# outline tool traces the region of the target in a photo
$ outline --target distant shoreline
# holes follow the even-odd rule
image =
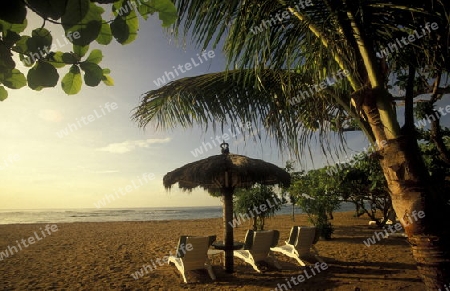
[[[41,210],[37,209],[31,210],[0,210],[0,225],[11,224],[55,223],[92,222],[115,222],[138,221],[168,221],[198,219],[221,218],[223,214],[223,210],[222,206],[196,206],[194,207],[162,207],[142,208],[90,209],[61,209]],[[291,205],[284,205],[281,210],[276,212],[274,216],[288,215],[292,215],[292,210]],[[344,203],[342,208],[334,212],[339,212],[354,211],[354,206],[349,203]],[[295,209],[295,215],[303,214],[302,210],[297,207]]]

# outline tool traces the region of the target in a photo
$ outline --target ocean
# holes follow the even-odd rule
[[[170,207],[148,208],[107,209],[50,209],[44,210],[40,209],[32,210],[0,210],[0,224],[14,224],[37,223],[60,223],[83,222],[101,222],[124,221],[147,221],[170,220],[199,219],[222,217],[222,206],[210,206],[208,207]],[[292,213],[292,205],[283,206],[281,210],[276,212],[275,215],[284,215]],[[350,211],[354,210],[353,204],[343,202],[339,211]],[[302,212],[297,206],[294,213],[301,214]]]

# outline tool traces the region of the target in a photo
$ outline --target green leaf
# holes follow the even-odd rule
[[[86,60],[86,62],[90,62],[92,63],[99,64],[101,62],[103,55],[102,56],[102,51],[98,49],[93,49]]]
[[[134,1],[137,5],[137,9],[140,14],[143,18],[147,20],[149,14],[151,15],[156,12],[159,12],[159,19],[163,22],[162,26],[167,27],[171,25],[176,22],[177,16],[177,11],[175,5],[169,0],[151,0],[149,1]]]
[[[6,90],[3,86],[0,86],[0,101],[4,101],[8,96],[8,92]]]
[[[21,33],[22,32],[26,29],[28,21],[27,20],[26,18],[22,24],[12,24],[9,30],[17,33]]]
[[[74,21],[71,17],[67,16],[63,16],[65,20],[63,22],[63,26],[66,32],[66,34],[71,33],[78,36],[68,39],[74,44],[83,46],[90,44],[93,40],[97,39],[101,29],[103,20],[102,15],[104,9],[91,2],[87,0],[81,0],[80,3],[87,3],[88,4],[86,12],[82,18],[79,17],[75,18],[79,21]],[[76,6],[77,8],[82,10],[86,9],[85,4]],[[69,13],[67,9],[65,15],[68,13],[76,14],[72,11]],[[70,22],[70,18],[72,21]]]
[[[73,49],[74,53],[78,55],[80,58],[84,56],[85,56],[85,55],[89,48],[89,45],[84,46],[74,45],[73,44]]]
[[[74,45],[75,44],[85,46],[83,45],[88,45],[97,38],[100,32],[102,24],[101,20],[99,19],[100,20],[95,20],[84,23],[80,25],[76,25],[67,32],[71,32],[75,34],[78,33],[79,37],[70,39]]]
[[[5,36],[10,32],[14,32],[19,33],[23,32],[27,26],[27,19],[24,20],[23,23],[19,24],[12,24],[8,22],[4,21],[0,19],[0,28],[1,28],[4,35]]]
[[[13,24],[22,24],[26,17],[27,9],[26,11],[25,5],[23,1],[2,1],[2,7],[0,11],[0,19],[10,23]]]
[[[159,13],[159,19],[163,21],[162,25],[163,27],[167,27],[171,25],[176,21],[177,17],[178,17],[176,8],[172,1],[168,0],[153,0],[153,4],[155,8]]]
[[[69,95],[76,94],[81,90],[82,82],[80,71],[80,70],[77,65],[72,65],[69,71],[64,77],[61,82],[62,88],[65,93]]]
[[[18,33],[11,31],[9,31],[7,35],[4,38],[3,36],[3,41],[4,45],[10,48],[14,46],[15,43],[21,39],[21,37]]]
[[[74,64],[80,61],[80,60],[78,57],[71,53],[63,53],[62,56],[62,61],[67,64]]]
[[[34,11],[38,12],[38,14],[42,15],[46,15],[46,16],[55,20],[59,19],[65,13],[66,5],[66,1],[56,0],[27,0],[28,5],[32,7]]]
[[[155,11],[156,13],[156,9],[154,9],[154,7],[147,3],[138,2],[138,4],[137,9],[140,15],[146,20],[147,20],[149,16],[147,15],[152,15]]]
[[[112,38],[112,34],[111,29],[108,23],[102,23],[101,29],[99,34],[96,40],[99,44],[106,45],[107,45],[111,42]]]
[[[115,2],[114,1],[112,8],[114,16],[118,16],[124,18],[129,15],[132,10],[133,12],[133,6],[130,1],[131,0],[119,0]],[[129,4],[131,4],[131,8],[130,6]]]
[[[111,24],[111,30],[113,35],[120,44],[126,44],[130,43],[136,39],[138,28],[139,30],[139,22],[137,17],[135,11],[133,11],[125,18],[117,16]]]
[[[42,41],[46,46],[50,46],[52,43],[52,37],[50,31],[44,28],[37,28],[32,31],[32,38],[42,39]]]
[[[4,45],[0,43],[0,72],[4,73],[3,72],[3,70],[12,70],[14,67],[15,69],[15,63],[12,57],[11,51]]]
[[[105,85],[110,86],[114,86],[114,81],[109,75],[111,71],[107,68],[103,68],[102,71],[103,75],[102,80]]]
[[[82,62],[80,65],[81,69],[85,72],[84,77],[85,84],[89,86],[97,86],[101,81],[103,77],[103,72],[102,70],[97,64],[89,62]]]
[[[35,61],[36,60],[29,57],[28,56],[23,54],[19,54],[19,57],[23,64],[24,65],[27,67],[32,67],[34,65]]]
[[[31,37],[29,36],[21,36],[19,40],[16,43],[14,47],[14,50],[20,53],[25,53],[29,50],[28,47],[28,42]]]
[[[135,11],[132,11],[128,17],[126,19],[126,23],[129,29],[129,35],[128,39],[124,42],[121,44],[126,44],[130,43],[136,39],[139,28],[139,20],[137,16]]]
[[[23,73],[22,73],[17,69],[13,69],[10,76],[4,80],[3,84],[9,88],[14,89],[19,89],[23,87],[27,84],[27,81]]]
[[[49,63],[50,63],[56,68],[61,68],[65,66],[67,64],[63,61],[63,57],[64,53],[60,51],[52,53],[49,59]]]
[[[77,24],[81,22],[85,17],[90,9],[90,1],[88,0],[68,0],[66,5],[66,9],[64,14],[62,15],[61,20],[63,26],[65,30],[67,30]]]
[[[124,42],[129,38],[130,32],[125,20],[118,16],[114,20],[111,24],[111,30],[112,34],[117,41],[122,44]]]
[[[39,91],[46,87],[53,87],[57,84],[59,77],[56,68],[49,63],[45,62],[38,62],[29,70],[27,75],[28,85],[31,89]]]
[[[53,37],[52,39],[51,33],[46,29],[44,28],[37,28],[32,31],[32,36],[31,40],[28,40],[28,47],[30,51],[34,52],[43,51],[49,51],[52,44]]]
[[[105,85],[110,86],[114,86],[114,80],[108,75],[103,75],[102,80]]]

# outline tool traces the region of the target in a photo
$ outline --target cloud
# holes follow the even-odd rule
[[[41,119],[51,122],[58,122],[62,121],[63,117],[61,113],[59,111],[55,110],[47,109],[40,110],[40,111],[38,115]]]
[[[126,141],[119,143],[114,143],[110,144],[105,147],[100,148],[96,149],[99,151],[103,151],[113,153],[118,153],[120,154],[129,152],[135,149],[136,148],[147,148],[152,144],[158,144],[170,142],[171,138],[165,138],[163,139],[150,139],[142,140]]]

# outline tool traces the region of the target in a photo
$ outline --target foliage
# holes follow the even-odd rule
[[[295,207],[297,203],[297,197],[294,195],[289,191],[289,187],[283,187],[281,190],[281,195],[283,199],[288,200],[292,205],[292,221],[295,221]],[[303,171],[299,172],[295,172],[294,169],[294,161],[287,161],[286,164],[285,169],[291,176],[291,184],[298,180],[304,173]]]
[[[113,85],[109,69],[103,68],[99,65],[103,56],[101,50],[96,49],[89,51],[89,45],[94,42],[103,45],[109,45],[113,37],[119,43],[123,45],[131,43],[136,38],[139,27],[138,14],[144,19],[158,12],[163,26],[168,26],[176,21],[176,8],[170,0],[99,0],[95,1],[85,0],[31,0],[21,1],[3,1],[0,8],[0,101],[5,100],[8,96],[8,91],[4,88],[19,89],[27,85],[34,90],[39,91],[45,88],[56,86],[59,80],[58,70],[69,65],[69,70],[64,76],[61,81],[62,88],[66,94],[75,94],[80,91],[83,83],[88,86],[98,86],[101,81],[108,86]],[[25,35],[24,30],[29,26],[29,12],[33,12],[42,18],[43,23],[31,31],[31,35]],[[61,25],[65,34],[59,38],[51,33],[50,29],[44,28],[47,23]],[[26,75],[18,69],[16,62],[17,58],[29,69]],[[74,49],[70,52],[63,52],[58,49],[66,45],[71,45]],[[108,15],[105,8],[110,8],[112,18],[108,20]]]
[[[320,231],[322,237],[330,240],[333,229],[329,219],[332,219],[332,212],[340,208],[341,198],[336,188],[335,180],[327,174],[325,168],[309,171],[298,179],[299,180],[293,182],[290,188],[290,193],[296,197],[298,206],[307,214],[310,220]]]
[[[272,186],[262,185],[259,184],[250,189],[239,189],[235,192],[234,209],[235,213],[250,214],[249,216],[253,217],[253,230],[264,230],[265,219],[273,216],[276,211],[280,210],[283,202],[279,199],[274,191]]]
[[[430,174],[431,183],[435,188],[440,190],[447,195],[447,200],[450,201],[449,191],[450,189],[450,166],[442,159],[441,152],[437,148],[436,143],[433,142],[431,135],[429,130],[419,130],[420,137],[423,141],[420,146],[425,163]],[[447,149],[450,150],[450,128],[442,128],[442,134],[444,142]]]
[[[334,178],[337,182],[337,189],[344,200],[354,203],[356,207],[356,215],[361,215],[365,213],[381,227],[386,224],[389,211],[392,211],[392,203],[389,190],[381,167],[377,159],[376,153],[364,152],[354,157],[349,163],[352,166],[344,167],[340,167]],[[377,211],[381,212],[381,217],[377,217]]]

